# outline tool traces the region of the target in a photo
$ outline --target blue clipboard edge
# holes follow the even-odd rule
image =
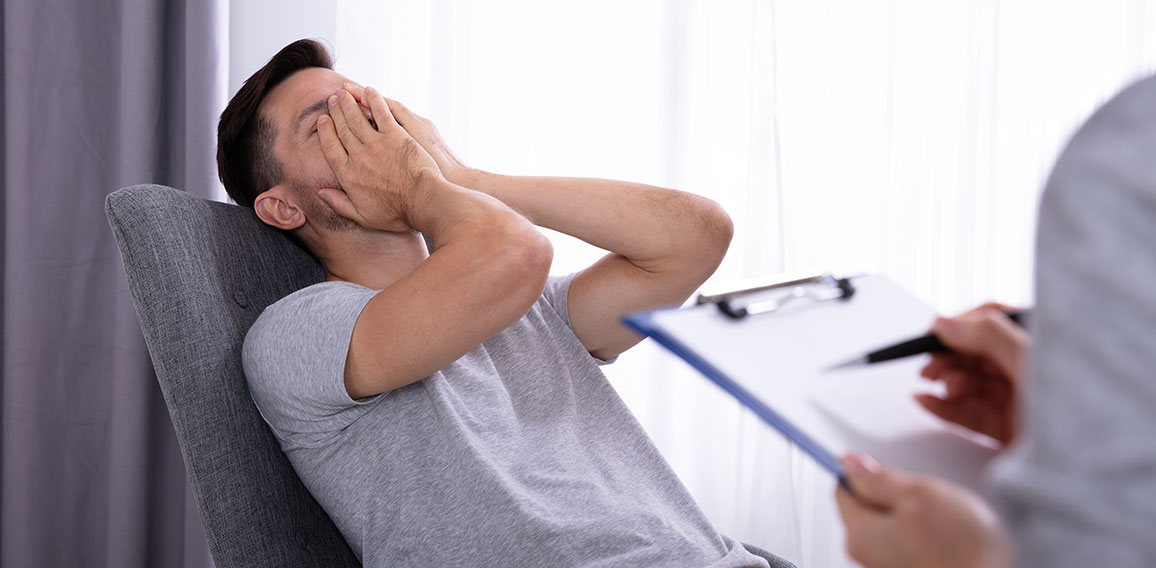
[[[661,345],[682,359],[737,399],[765,422],[780,432],[833,474],[842,485],[847,486],[842,467],[836,457],[772,409],[759,399],[683,343],[661,330],[654,322],[654,313],[678,308],[668,308],[664,310],[647,311],[628,315],[623,318],[623,323],[640,334],[652,338]]]

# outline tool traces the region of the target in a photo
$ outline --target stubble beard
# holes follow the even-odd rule
[[[294,190],[301,198],[305,206],[307,218],[332,232],[350,232],[364,229],[358,224],[352,220],[339,215],[331,208],[324,203],[315,195],[318,188],[326,187],[333,188],[339,188],[340,186],[337,180],[318,180],[311,184],[296,181],[290,182]]]

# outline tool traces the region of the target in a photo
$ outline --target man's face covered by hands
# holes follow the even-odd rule
[[[266,223],[288,230],[305,226],[309,234],[360,229],[396,233],[413,233],[421,222],[415,215],[415,203],[421,202],[431,188],[444,188],[447,183],[443,167],[454,173],[466,169],[452,156],[429,121],[412,113],[401,103],[387,99],[374,89],[364,88],[325,68],[310,68],[297,72],[271,91],[259,110],[274,127],[273,154],[282,164],[282,181],[258,197],[255,209]],[[434,148],[444,167],[426,148]]]
[[[274,156],[281,164],[283,183],[291,187],[308,219],[333,232],[357,230],[362,228],[356,222],[341,216],[318,198],[317,193],[320,188],[338,188],[342,187],[322,151],[317,123],[320,116],[328,114],[328,97],[342,91],[344,85],[357,84],[331,70],[323,68],[308,68],[295,73],[271,91],[261,105],[259,113],[274,127],[275,133],[272,150]],[[365,115],[372,119],[368,109],[363,107]]]

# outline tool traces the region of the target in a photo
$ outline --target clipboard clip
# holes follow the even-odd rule
[[[803,276],[791,276],[745,286],[741,288],[708,295],[700,293],[695,304],[715,304],[724,315],[737,320],[753,315],[758,315],[777,311],[787,304],[800,300],[809,300],[813,302],[836,300],[846,301],[854,295],[855,289],[849,277],[837,278],[829,274],[823,273]],[[744,304],[740,300],[756,296],[761,298]]]

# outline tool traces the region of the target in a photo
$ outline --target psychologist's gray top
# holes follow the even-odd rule
[[[521,320],[428,378],[377,397],[353,402],[343,386],[344,363],[354,322],[375,291],[350,283],[326,282],[301,290],[268,307],[251,329],[244,344],[244,366],[254,400],[302,480],[331,517],[367,567],[400,566],[766,566],[712,527],[571,330],[566,303],[571,278],[551,278],[542,297]]]
[[[1023,436],[993,470],[995,498],[1020,550],[1020,566],[1075,567],[1099,566],[1119,568],[1156,566],[1156,78],[1135,84],[1107,104],[1084,125],[1060,157],[1046,189],[1040,209],[1036,275],[1037,305],[1032,320],[1035,347],[1028,374]]]

